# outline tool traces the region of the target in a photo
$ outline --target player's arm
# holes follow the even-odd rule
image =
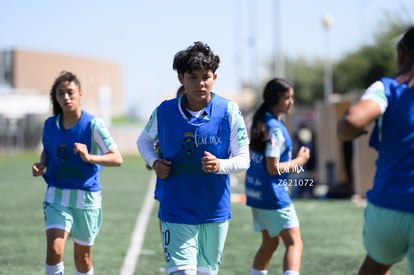
[[[357,103],[346,110],[342,117],[338,120],[337,133],[339,139],[346,141],[348,141],[368,132],[364,129],[368,125],[381,115],[380,107],[374,101],[370,100],[362,100]]]
[[[156,160],[160,159],[160,157],[155,149],[154,145],[158,140],[158,131],[157,112],[156,108],[152,113],[150,118],[143,130],[139,135],[136,143],[138,152],[140,153],[142,157],[149,166],[153,167]]]
[[[337,126],[337,134],[338,138],[344,141],[348,141],[367,133],[365,129],[367,126],[384,113],[388,103],[383,83],[380,81],[376,81],[366,90],[360,101],[348,108],[339,120]]]
[[[171,169],[171,160],[161,159],[159,154],[156,149],[154,145],[158,140],[158,130],[157,113],[157,109],[155,109],[152,114],[144,129],[139,136],[137,140],[137,148],[141,155],[148,165],[152,167],[156,174],[158,178],[165,179],[169,176]]]
[[[246,127],[242,116],[238,106],[234,102],[230,102],[229,105],[229,118],[231,132],[230,135],[230,147],[231,157],[228,159],[217,159],[218,164],[216,169],[212,170],[216,173],[221,174],[237,173],[247,170],[250,164],[249,145],[249,141]],[[212,157],[205,154],[204,158],[209,158],[211,162]],[[204,168],[203,166],[203,170],[209,170],[209,167]]]
[[[42,150],[42,152],[40,156],[40,161],[33,164],[32,167],[32,175],[37,177],[42,175],[45,173],[46,165],[46,156],[44,150]]]
[[[99,118],[95,117],[92,123],[92,148],[88,149],[86,145],[81,143],[74,143],[74,153],[78,153],[84,161],[95,164],[105,166],[121,166],[123,161],[122,155],[119,151],[117,146],[110,134],[108,129],[104,122]]]
[[[87,162],[99,165],[111,167],[117,166],[121,166],[123,161],[122,155],[116,147],[114,147],[111,149],[102,154],[90,154],[86,145],[84,144],[79,143],[75,143],[74,146],[74,152],[79,154],[84,161]]]
[[[266,159],[266,168],[267,172],[271,175],[280,175],[283,173],[288,173],[292,172],[297,171],[298,167],[300,167],[307,163],[310,157],[310,152],[309,148],[302,146],[299,150],[298,154],[297,154],[296,158],[293,159],[285,162],[280,162],[279,157],[273,157],[267,156]]]
[[[269,175],[280,175],[283,173],[289,173],[298,169],[298,167],[302,166],[307,163],[310,157],[310,152],[309,148],[302,146],[299,150],[296,157],[290,160],[281,162],[280,159],[281,155],[289,149],[286,145],[286,141],[282,131],[280,128],[275,127],[269,130],[269,139],[266,143],[265,148],[265,158],[266,170]]]

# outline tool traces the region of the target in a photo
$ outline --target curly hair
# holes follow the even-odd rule
[[[212,51],[208,45],[200,41],[199,41],[190,46],[185,50],[180,51],[175,54],[173,62],[173,69],[177,71],[178,74],[191,73],[198,70],[211,70],[214,74],[219,66],[220,60],[219,56],[215,55]]]

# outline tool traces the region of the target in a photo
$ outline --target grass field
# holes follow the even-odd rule
[[[43,266],[45,254],[45,239],[43,227],[42,201],[45,185],[42,179],[31,177],[31,164],[39,159],[36,154],[26,153],[15,155],[0,155],[0,275],[22,274],[33,275],[43,274]],[[355,204],[348,200],[313,200],[294,200],[300,220],[304,247],[301,275],[330,275],[355,274],[365,254],[362,246],[361,233],[363,213],[363,207]],[[126,156],[122,168],[105,168],[102,174],[104,222],[103,227],[94,247],[93,257],[96,275],[118,275],[127,252],[138,213],[143,205],[145,196],[148,190],[151,174],[147,171],[141,158],[137,156]],[[225,248],[220,273],[224,275],[248,274],[253,257],[260,241],[260,234],[253,232],[249,207],[236,202],[233,206],[233,215]],[[158,223],[155,207],[147,227],[141,252],[138,259],[135,274],[144,275],[157,275],[164,274],[164,265],[161,250]],[[281,274],[281,265],[283,254],[283,246],[274,255],[269,274]],[[72,245],[69,241],[65,254],[65,274],[73,274]],[[406,260],[392,268],[391,274],[398,275],[408,274]]]

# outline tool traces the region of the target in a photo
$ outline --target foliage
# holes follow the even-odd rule
[[[346,55],[339,60],[333,61],[333,93],[343,94],[351,91],[363,89],[376,80],[383,76],[392,76],[396,70],[396,55],[395,46],[400,34],[406,30],[408,25],[412,24],[413,20],[410,20],[408,14],[402,14],[398,15],[389,15],[385,17],[384,22],[377,24],[382,28],[374,35],[372,44],[365,44],[356,50]],[[285,66],[286,70],[286,78],[294,84],[295,88],[295,99],[297,104],[304,105],[312,105],[318,101],[323,100],[324,94],[324,58],[312,60],[301,57],[296,59],[287,57]],[[271,69],[274,64],[268,64]]]
[[[385,27],[383,31],[378,33],[375,37],[373,45],[364,45],[358,50],[349,54],[344,58],[335,64],[334,71],[334,77],[335,93],[345,93],[351,90],[367,88],[366,87],[371,83],[383,76],[392,76],[396,71],[396,56],[395,45],[397,41],[398,35],[402,33],[406,28],[406,24],[395,22],[389,22]]]
[[[295,88],[295,102],[301,105],[310,104],[314,103],[319,100],[323,100],[324,94],[323,80],[324,70],[324,64],[323,60],[309,60],[305,58],[300,58],[296,60],[287,60],[287,64],[288,72],[286,76],[287,79],[292,82]]]

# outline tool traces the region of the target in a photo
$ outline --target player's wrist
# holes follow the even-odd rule
[[[154,170],[155,168],[155,166],[157,162],[158,161],[161,159],[154,159],[152,162],[151,166]]]

